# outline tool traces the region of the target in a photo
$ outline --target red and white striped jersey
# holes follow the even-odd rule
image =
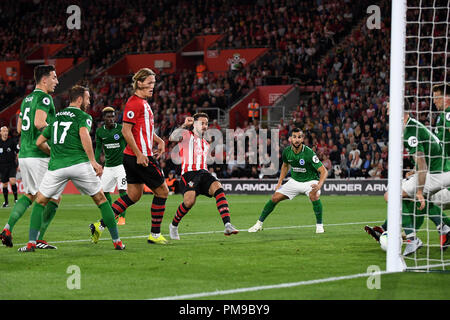
[[[203,138],[198,137],[191,131],[186,130],[183,134],[183,137],[180,143],[180,152],[179,152],[182,162],[181,167],[182,171],[181,174],[183,174],[190,171],[207,170],[207,159],[208,151],[210,146],[208,142]]]
[[[133,136],[139,150],[146,156],[152,156],[154,127],[154,118],[153,113],[149,104],[146,100],[134,95],[128,99],[128,100],[125,106],[123,117],[123,122],[129,123],[133,124],[132,131]],[[130,146],[128,144],[123,152],[126,154],[136,156]]]

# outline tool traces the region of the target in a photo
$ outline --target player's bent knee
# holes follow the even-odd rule
[[[222,188],[222,186],[220,182],[218,181],[216,181],[212,183],[209,189],[209,193],[210,195],[214,195],[215,192],[221,188]]]
[[[280,193],[277,192],[273,194],[271,200],[273,201],[271,202],[277,203],[283,200],[287,199],[288,198],[284,195]]]
[[[163,183],[163,184],[154,190],[153,189],[155,196],[162,198],[167,198],[169,193],[169,190],[166,183]]]
[[[193,207],[196,201],[196,195],[195,191],[189,191],[185,193],[183,198],[183,202],[186,207],[191,208]]]
[[[99,191],[99,192],[92,196],[91,196],[97,206],[101,205],[102,204],[107,201],[107,200],[103,192],[104,191]]]
[[[47,198],[39,192],[38,192],[36,196],[35,197],[35,202],[43,206],[46,206],[50,199],[48,198]]]

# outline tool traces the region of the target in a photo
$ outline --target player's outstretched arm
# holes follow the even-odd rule
[[[194,122],[194,118],[192,117],[186,117],[184,124],[180,127],[174,130],[172,133],[169,138],[169,141],[174,142],[180,142],[182,139],[184,130],[188,130],[193,124]]]

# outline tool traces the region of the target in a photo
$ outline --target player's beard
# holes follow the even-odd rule
[[[296,150],[297,148],[297,150],[301,147],[302,143],[298,143],[297,145],[293,143],[292,145]]]

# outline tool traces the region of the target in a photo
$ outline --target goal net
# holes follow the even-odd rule
[[[450,229],[444,225],[450,224],[446,216],[450,216],[450,186],[448,176],[438,173],[449,170],[450,164],[447,154],[450,145],[445,144],[446,140],[450,141],[450,106],[445,98],[450,95],[448,91],[450,64],[449,24],[450,16],[450,0],[393,0],[391,3],[404,2],[403,24],[404,42],[402,66],[404,70],[402,99],[405,113],[404,117],[409,117],[409,122],[402,125],[402,143],[404,147],[400,166],[403,170],[401,179],[408,179],[408,183],[402,180],[401,186],[402,192],[414,185],[413,190],[409,189],[408,197],[414,205],[407,207],[404,196],[399,207],[402,212],[402,227],[408,238],[404,239],[401,251],[397,250],[404,262],[403,270],[417,271],[450,270],[450,249],[443,249],[442,245],[448,232],[450,238]],[[420,211],[417,190],[423,187],[426,201],[424,210]],[[410,239],[422,247],[408,255],[404,254]],[[426,182],[422,187],[419,167],[423,167],[424,159],[427,169]],[[392,28],[402,15],[392,10]],[[391,39],[391,53],[402,44]],[[416,135],[406,133],[413,128],[416,130]],[[391,60],[391,67],[397,62]],[[441,152],[435,145],[441,145]],[[427,190],[431,191],[427,199]],[[413,126],[413,120],[418,122]]]

